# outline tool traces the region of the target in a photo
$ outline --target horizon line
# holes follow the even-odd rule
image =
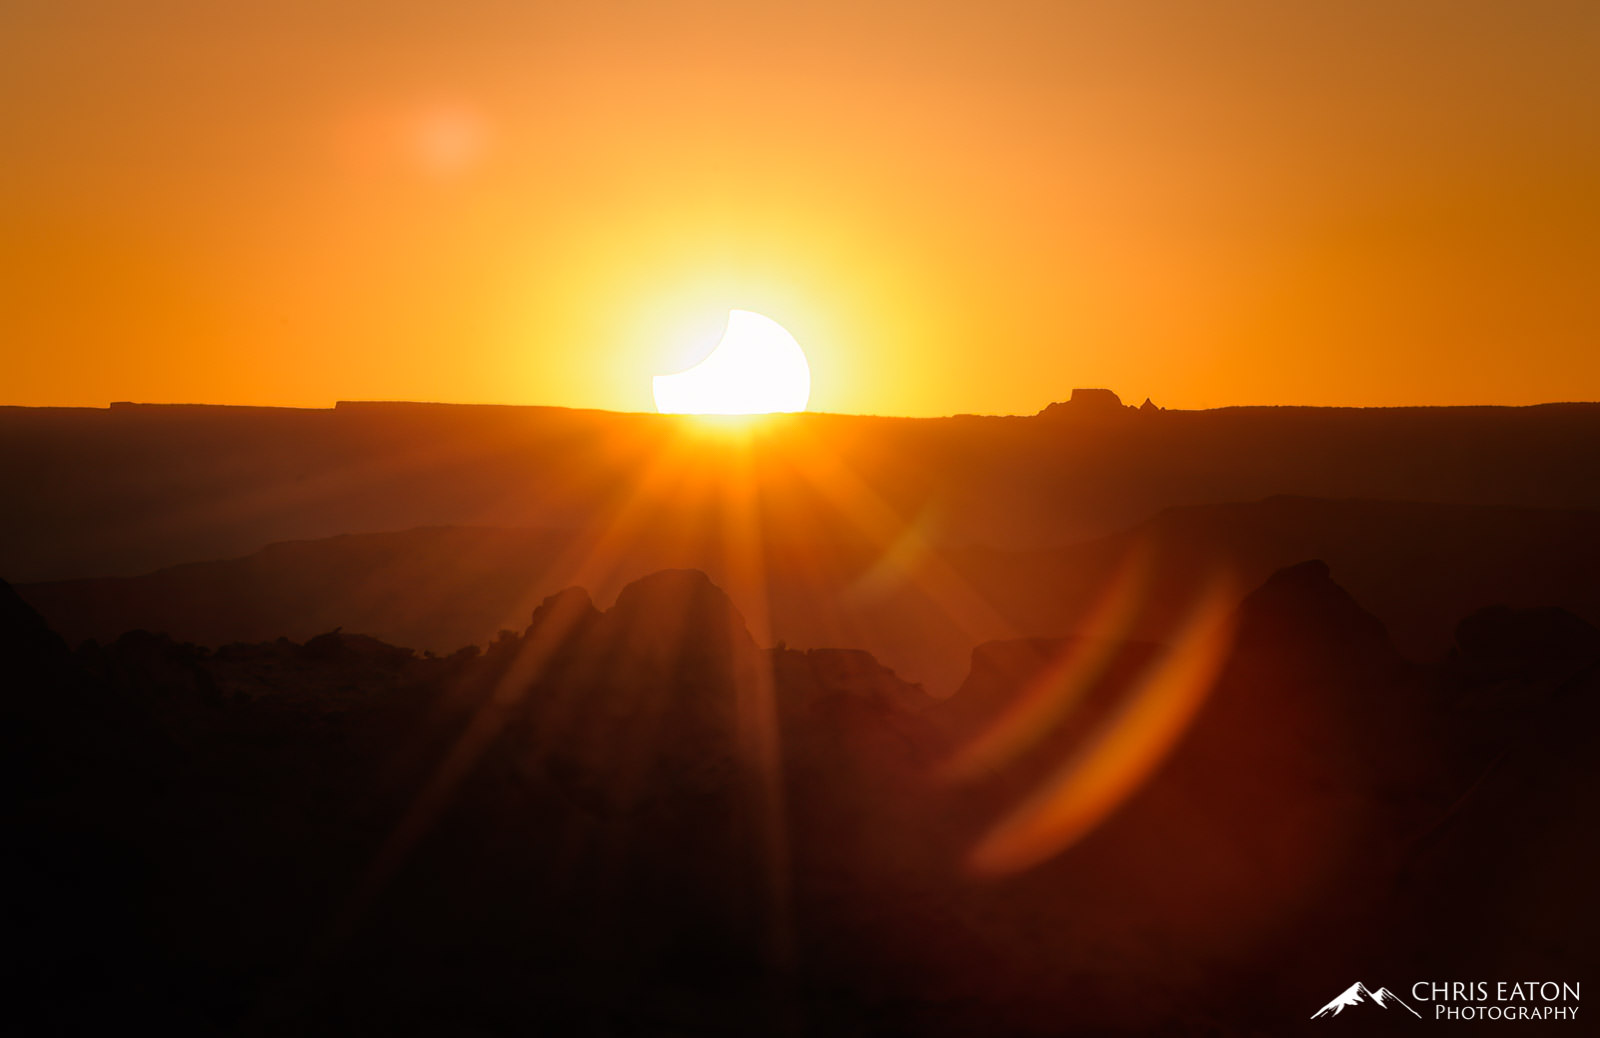
[[[833,418],[875,418],[919,421],[964,418],[1041,418],[1050,407],[1071,407],[1069,400],[1053,401],[1033,413],[1003,412],[959,412],[919,415],[812,410],[736,415],[664,414],[657,412],[566,405],[385,399],[339,399],[328,405],[226,403],[187,401],[109,401],[105,404],[28,404],[0,403],[0,410],[124,411],[150,409],[217,409],[322,412],[381,407],[466,408],[533,410],[676,419],[717,419],[792,418],[806,415]],[[1161,407],[1154,413],[1193,414],[1222,411],[1253,410],[1380,411],[1503,410],[1569,406],[1595,406],[1598,400],[1551,400],[1521,404],[1485,403],[1360,405],[1356,404],[1230,404],[1200,408]],[[1122,412],[1140,413],[1140,405],[1122,404]],[[1094,417],[1108,416],[1112,411],[1093,412]],[[1086,415],[1094,410],[1086,406]]]

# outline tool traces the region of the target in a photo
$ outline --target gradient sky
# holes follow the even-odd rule
[[[101,405],[118,399],[325,406],[338,399],[417,399],[651,410],[650,375],[684,368],[713,345],[727,308],[755,309],[785,324],[811,356],[814,410],[899,414],[1030,413],[1086,384],[1180,408],[1239,404],[1524,403],[1600,396],[1600,2],[1521,0],[1144,3],[587,3],[10,0],[0,8],[0,403]]]

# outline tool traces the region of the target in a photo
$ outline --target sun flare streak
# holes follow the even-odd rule
[[[979,842],[968,857],[968,869],[979,875],[1008,875],[1039,864],[1074,844],[1134,793],[1174,747],[1205,700],[1222,669],[1233,642],[1233,596],[1230,583],[1218,581],[1201,601],[1154,672],[1078,753],[1055,771],[1040,789],[995,825]]]
[[[1147,546],[1142,546],[1129,556],[1081,630],[1108,630],[1109,637],[1073,641],[980,736],[957,752],[945,765],[944,775],[954,781],[967,781],[998,768],[1039,742],[1079,704],[1083,697],[1105,671],[1117,649],[1119,638],[1132,627],[1149,579],[1150,554]]]

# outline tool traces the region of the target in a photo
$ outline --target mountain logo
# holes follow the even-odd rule
[[[1419,1013],[1386,988],[1381,987],[1374,991],[1361,982],[1357,981],[1312,1015],[1311,1019],[1336,1016],[1349,1008],[1369,1004],[1386,1009],[1392,1004],[1400,1006],[1420,1019]]]

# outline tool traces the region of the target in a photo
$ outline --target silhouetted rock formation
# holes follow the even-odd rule
[[[59,667],[68,654],[68,646],[22,598],[18,596],[10,584],[0,579],[0,657],[7,669],[20,672],[29,679],[35,679]]]
[[[571,586],[544,599],[534,611],[529,625],[524,633],[524,640],[530,640],[542,631],[556,632],[561,638],[575,638],[583,636],[600,615],[586,589]]]
[[[1463,619],[1456,629],[1454,644],[1461,664],[1482,680],[1500,680],[1519,677],[1567,676],[1600,661],[1600,631],[1564,609],[1552,607],[1520,609],[1498,606],[1480,610]]]
[[[1100,418],[1124,414],[1125,410],[1119,396],[1109,389],[1095,388],[1075,388],[1067,402],[1052,403],[1039,413],[1041,417]]]
[[[1102,410],[1109,411],[1114,408],[1122,408],[1121,401],[1117,394],[1108,389],[1077,388],[1073,390],[1069,402],[1071,406],[1088,410]]]
[[[868,651],[849,649],[813,649],[798,651],[779,648],[772,651],[771,657],[775,675],[780,683],[789,687],[840,692],[864,699],[875,705],[915,713],[928,709],[935,702],[924,693],[921,687],[901,680],[893,670],[882,665]]]
[[[724,680],[738,680],[738,674],[724,668],[745,666],[757,650],[743,620],[725,593],[697,569],[660,572],[637,580],[622,591],[604,618],[611,629],[601,635],[614,644],[619,657],[637,659],[652,667]]]
[[[25,799],[46,794],[63,784],[72,782],[72,766],[55,744],[60,731],[86,709],[87,682],[82,667],[65,644],[5,581],[0,580],[0,687],[0,783],[0,795]]]
[[[1313,559],[1277,572],[1244,600],[1240,608],[1238,638],[1241,648],[1249,651],[1336,662],[1360,659],[1363,663],[1380,660],[1396,667],[1400,663],[1382,623],[1332,580],[1327,563]]]

